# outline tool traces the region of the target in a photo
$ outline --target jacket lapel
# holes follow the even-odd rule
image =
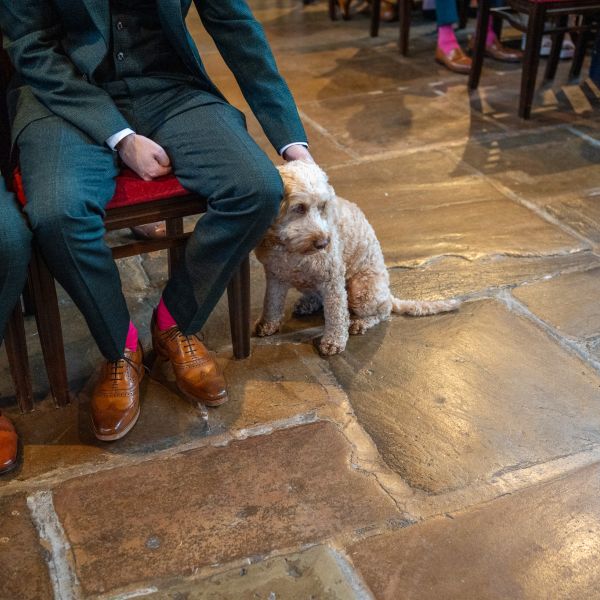
[[[93,21],[103,38],[107,46],[108,46],[110,42],[109,38],[110,32],[110,23],[109,0],[81,0],[86,7]]]

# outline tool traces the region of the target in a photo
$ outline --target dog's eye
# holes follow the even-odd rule
[[[303,215],[307,212],[307,208],[305,204],[296,204],[293,208],[293,212],[297,214]]]

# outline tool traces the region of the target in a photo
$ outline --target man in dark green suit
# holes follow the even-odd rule
[[[227,399],[224,381],[218,367],[196,335],[223,292],[234,269],[261,238],[277,213],[283,190],[277,170],[247,133],[244,116],[227,102],[209,78],[184,22],[192,0],[0,0],[0,25],[5,37],[5,46],[18,72],[9,95],[13,142],[18,146],[30,224],[50,269],[81,310],[107,363],[93,394],[92,411],[96,435],[103,440],[119,439],[133,427],[139,414],[139,382],[143,374],[135,327],[131,324],[116,266],[104,241],[103,210],[113,195],[119,158],[146,180],[173,172],[186,188],[208,198],[208,212],[199,221],[186,249],[184,266],[170,278],[151,326],[156,354],[172,362],[180,389],[195,399],[216,407]],[[272,144],[287,159],[309,159],[305,134],[292,97],[278,71],[262,29],[243,0],[194,0],[202,21],[237,80],[244,95]]]

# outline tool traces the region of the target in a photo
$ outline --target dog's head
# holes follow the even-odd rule
[[[292,253],[310,254],[316,252],[326,251],[330,244],[332,232],[331,223],[335,193],[328,181],[327,175],[316,164],[303,161],[293,161],[278,168],[284,184],[284,197],[279,215],[269,232]]]

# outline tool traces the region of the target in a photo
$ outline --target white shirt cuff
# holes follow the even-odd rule
[[[292,142],[292,143],[285,145],[279,152],[280,156],[283,156],[285,151],[292,146],[296,145],[300,145],[306,147],[304,148],[308,148],[308,144],[305,142]]]
[[[135,133],[132,129],[127,128],[118,132],[111,136],[106,140],[106,144],[109,146],[112,151],[116,151],[116,147],[120,141],[129,135]]]

